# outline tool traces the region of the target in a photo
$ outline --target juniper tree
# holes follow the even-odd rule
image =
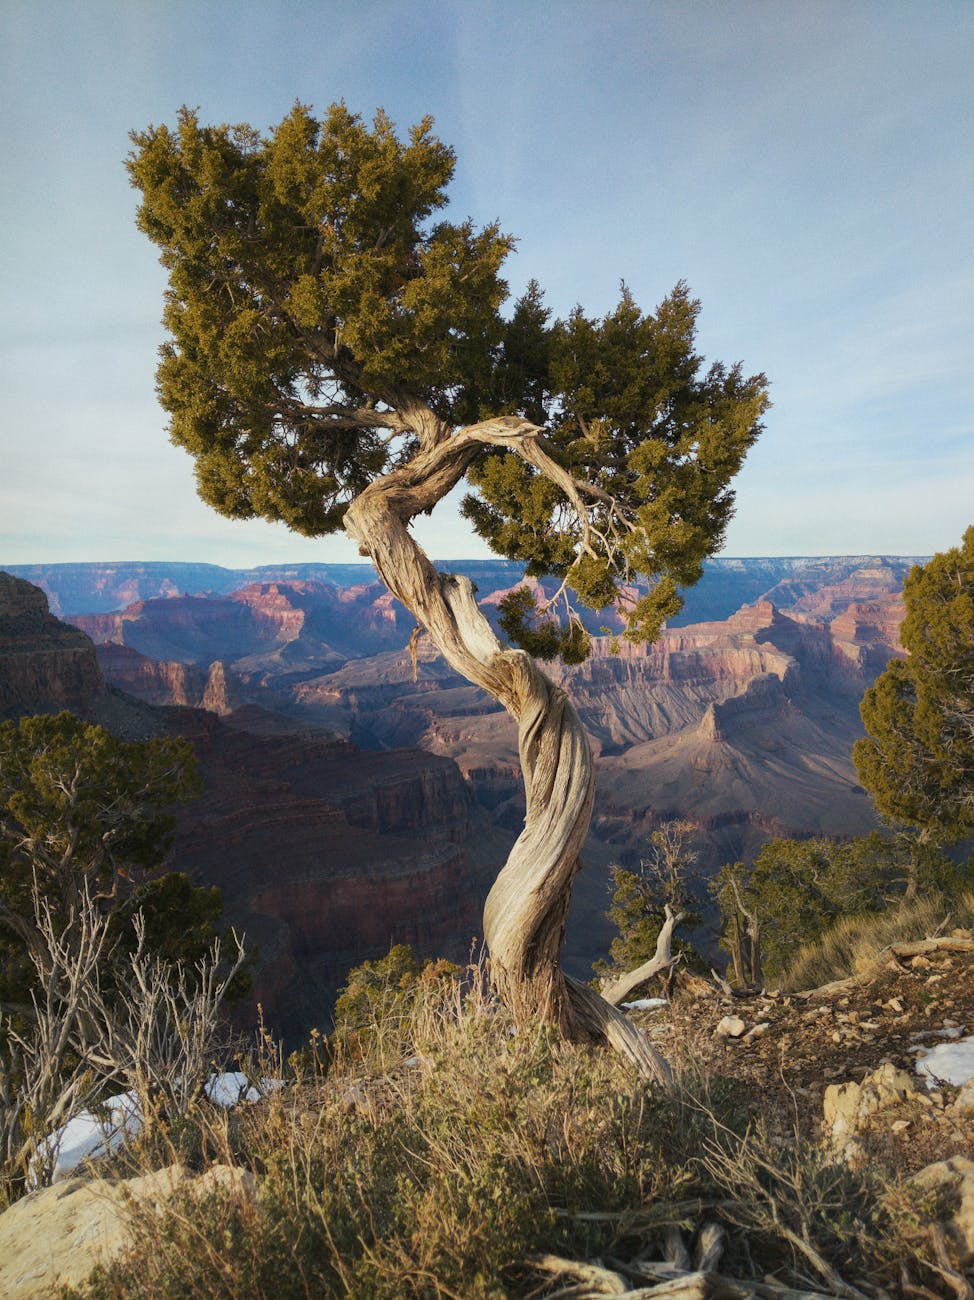
[[[588,743],[567,696],[542,673],[534,656],[584,659],[589,639],[563,599],[624,608],[627,638],[648,641],[681,606],[679,589],[697,580],[705,557],[719,547],[733,507],[730,483],[758,432],[767,397],[763,375],[745,376],[740,365],[704,367],[694,345],[699,304],[681,282],[652,313],[643,313],[624,287],[617,307],[602,318],[577,309],[554,320],[536,283],[504,314],[508,288],[500,273],[515,241],[498,227],[443,216],[455,158],[426,118],[401,139],[382,111],[369,126],[339,103],[318,119],[300,103],[267,135],[247,126],[208,126],[184,108],[176,124],[134,133],[129,176],[142,194],[137,223],[158,246],[169,274],[158,388],[174,442],[193,455],[201,498],[230,518],[264,517],[314,537],[344,528],[454,668],[498,699],[516,719],[527,798],[526,825],[487,899],[484,923],[495,987],[517,1014],[538,1013],[576,1039],[610,1040],[655,1068],[625,1017],[560,970],[559,957],[571,887],[591,814],[594,781]],[[528,576],[555,575],[560,599],[541,607],[521,588],[501,611],[510,645],[502,645],[476,604],[470,581],[436,571],[408,528],[464,479],[471,487],[463,512],[496,553],[521,561]],[[631,596],[639,575],[648,579],[648,593]]]
[[[0,1000],[6,1013],[29,1014],[30,995],[50,950],[37,909],[48,909],[59,940],[68,948],[83,939],[80,919],[88,902],[98,915],[107,917],[105,978],[109,981],[107,955],[122,966],[137,944],[132,922],[137,911],[142,914],[146,947],[154,956],[191,965],[209,950],[223,906],[219,889],[193,885],[183,873],[162,872],[175,830],[174,806],[199,794],[200,783],[191,744],[182,738],[164,738],[125,743],[104,729],[65,712],[0,723]]]
[[[899,637],[909,657],[893,661],[864,697],[860,710],[868,736],[856,743],[852,754],[861,780],[884,817],[912,828],[922,841],[955,841],[974,831],[974,529],[967,528],[960,546],[934,556],[927,565],[913,567],[904,584],[906,615]]]

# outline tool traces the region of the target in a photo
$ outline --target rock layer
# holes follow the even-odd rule
[[[13,712],[35,704],[71,706],[102,690],[104,685],[91,640],[83,633],[58,621],[49,611],[47,597],[31,584],[0,571],[0,713]]]

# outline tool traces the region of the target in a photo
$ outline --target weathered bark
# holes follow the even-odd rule
[[[759,986],[762,980],[760,942],[760,921],[756,910],[748,910],[745,906],[736,880],[732,877],[730,882],[733,890],[735,901],[732,936],[732,957],[737,984],[741,989]]]
[[[654,956],[618,979],[603,984],[602,997],[613,1006],[617,1006],[632,992],[655,977],[668,971],[680,960],[680,955],[672,956],[672,939],[676,926],[686,917],[685,913],[674,913],[669,904],[665,904],[665,919],[658,937]]]
[[[521,763],[527,799],[525,826],[486,900],[484,923],[494,987],[518,1019],[537,1013],[576,1041],[606,1041],[630,1058],[649,1077],[668,1081],[670,1069],[632,1022],[591,989],[567,977],[560,969],[560,955],[572,884],[591,817],[594,792],[593,764],[589,744],[574,707],[563,691],[550,681],[525,651],[503,647],[477,605],[470,579],[438,573],[408,531],[409,519],[431,508],[457,484],[484,444],[505,445],[544,471],[571,495],[571,479],[537,446],[537,428],[511,416],[464,429],[419,452],[407,465],[371,483],[349,507],[344,524],[394,596],[410,610],[452,667],[500,701],[517,722]]]

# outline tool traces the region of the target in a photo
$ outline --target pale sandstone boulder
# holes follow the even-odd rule
[[[167,1197],[180,1188],[202,1197],[218,1189],[244,1198],[256,1195],[255,1179],[249,1172],[221,1165],[213,1166],[200,1177],[178,1164],[140,1177],[115,1181],[74,1178],[32,1193],[0,1213],[0,1295],[6,1300],[45,1300],[56,1295],[59,1286],[81,1284],[97,1263],[104,1263],[123,1252],[128,1242],[127,1220],[142,1207],[160,1208]]]
[[[842,1159],[855,1160],[861,1153],[859,1146],[853,1139],[869,1119],[877,1113],[920,1095],[918,1082],[911,1074],[886,1062],[860,1083],[851,1082],[827,1086],[823,1100],[823,1114],[825,1137],[832,1148]]]
[[[714,1032],[717,1036],[724,1037],[738,1038],[744,1034],[746,1029],[746,1024],[740,1017],[728,1015],[722,1018],[716,1027]]]
[[[949,1110],[950,1114],[962,1117],[974,1116],[974,1077],[963,1085]]]

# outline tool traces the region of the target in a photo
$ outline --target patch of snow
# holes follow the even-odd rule
[[[226,1108],[231,1108],[242,1102],[251,1102],[259,1100],[263,1094],[251,1082],[246,1073],[237,1072],[224,1072],[211,1075],[204,1087],[207,1098],[216,1105]]]
[[[132,1091],[106,1098],[100,1115],[84,1109],[38,1143],[29,1163],[27,1179],[30,1187],[40,1186],[47,1172],[51,1183],[67,1179],[86,1160],[103,1157],[116,1151],[127,1138],[139,1135],[143,1127],[143,1118],[137,1097]],[[220,1072],[211,1075],[204,1087],[207,1098],[216,1105],[228,1109],[242,1102],[256,1101],[284,1086],[281,1079],[261,1078],[257,1087],[241,1072]]]
[[[83,1110],[41,1141],[30,1160],[27,1177],[29,1187],[39,1186],[45,1172],[49,1171],[50,1183],[58,1182],[70,1176],[85,1160],[104,1156],[118,1149],[128,1136],[137,1136],[143,1128],[143,1118],[135,1093],[127,1092],[107,1098],[104,1104],[104,1113],[100,1116],[88,1110]]]
[[[926,1051],[916,1064],[916,1071],[919,1075],[927,1077],[927,1088],[933,1087],[937,1081],[947,1082],[956,1086],[962,1086],[974,1076],[974,1036],[956,1041],[940,1043]]]
[[[629,1002],[625,1002],[621,1004],[624,1009],[635,1010],[647,1010],[666,1006],[667,1002],[665,998],[644,998]]]

